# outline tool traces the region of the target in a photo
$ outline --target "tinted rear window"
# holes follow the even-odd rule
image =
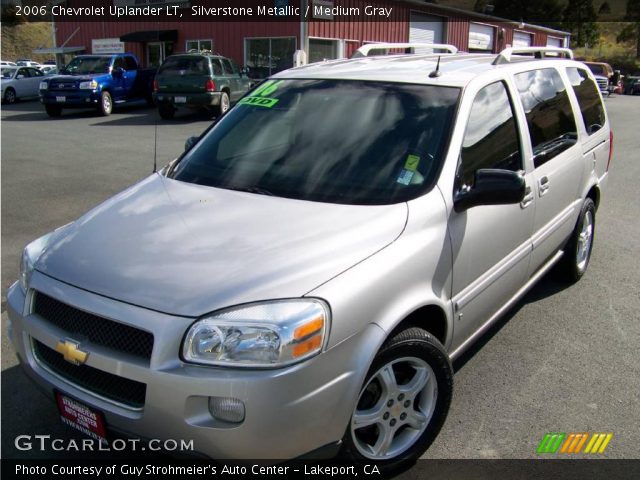
[[[169,57],[160,68],[158,72],[159,74],[168,75],[198,75],[209,74],[208,61],[206,57]]]
[[[447,145],[460,90],[448,87],[370,82],[322,80],[273,80],[264,83],[229,111],[181,161],[169,176],[178,180],[215,187],[321,202],[355,204],[391,204],[412,199],[431,188],[439,171]]]
[[[605,114],[597,86],[594,81],[590,79],[584,70],[576,68],[567,68],[567,72],[580,106],[582,116],[586,129],[589,134],[593,133],[601,128],[605,122]]]
[[[567,91],[564,83],[558,72],[552,68],[547,68],[520,73],[515,75],[516,85],[525,110],[528,128],[534,153],[534,163],[536,168],[575,144],[577,140],[577,131],[573,113]]]

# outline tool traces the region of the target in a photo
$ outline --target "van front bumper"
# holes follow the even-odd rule
[[[380,344],[384,336],[383,330],[373,324],[328,350],[302,363],[279,369],[240,369],[205,367],[184,363],[179,357],[180,346],[185,332],[195,319],[171,316],[115,301],[68,285],[34,271],[26,298],[17,282],[9,288],[6,305],[10,322],[9,334],[25,372],[53,398],[53,391],[58,390],[104,413],[107,428],[146,439],[168,439],[193,441],[194,451],[216,459],[285,459],[298,457],[341,439],[345,432],[361,386],[374,354],[370,346]],[[34,355],[34,341],[54,350],[57,343],[73,336],[30,310],[35,289],[77,309],[152,332],[155,338],[150,361],[145,361],[87,342],[80,344],[89,354],[84,365],[145,384],[144,406],[136,408],[114,402],[53,372]],[[228,397],[242,400],[246,413],[244,421],[236,424],[223,422],[213,417],[209,410],[209,397]]]

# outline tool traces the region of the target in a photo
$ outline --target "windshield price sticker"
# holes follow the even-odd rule
[[[278,88],[283,81],[276,81],[270,80],[261,85],[259,88],[254,91],[252,96],[241,99],[238,103],[238,105],[246,105],[263,107],[267,108],[271,108],[278,103],[279,99],[269,98]]]

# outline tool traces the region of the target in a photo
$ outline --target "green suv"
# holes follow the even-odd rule
[[[191,52],[183,54],[178,54],[168,57],[158,70],[154,83],[153,99],[158,108],[159,114],[164,119],[172,119],[178,107],[186,107],[194,109],[205,108],[212,110],[219,116],[228,110],[231,103],[236,101],[249,90],[252,82],[242,70],[231,60],[222,56],[208,52]]]

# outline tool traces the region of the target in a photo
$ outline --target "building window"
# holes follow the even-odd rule
[[[309,40],[309,63],[319,62],[325,60],[331,60],[340,58],[340,40],[329,39],[311,38]]]
[[[191,50],[201,51],[204,50],[213,51],[213,41],[210,39],[206,40],[186,40],[186,52],[189,52]]]
[[[249,76],[252,78],[265,78],[280,71],[293,67],[293,58],[296,47],[296,41],[295,37],[285,37],[281,38],[249,38],[245,39],[245,64],[249,69]]]

